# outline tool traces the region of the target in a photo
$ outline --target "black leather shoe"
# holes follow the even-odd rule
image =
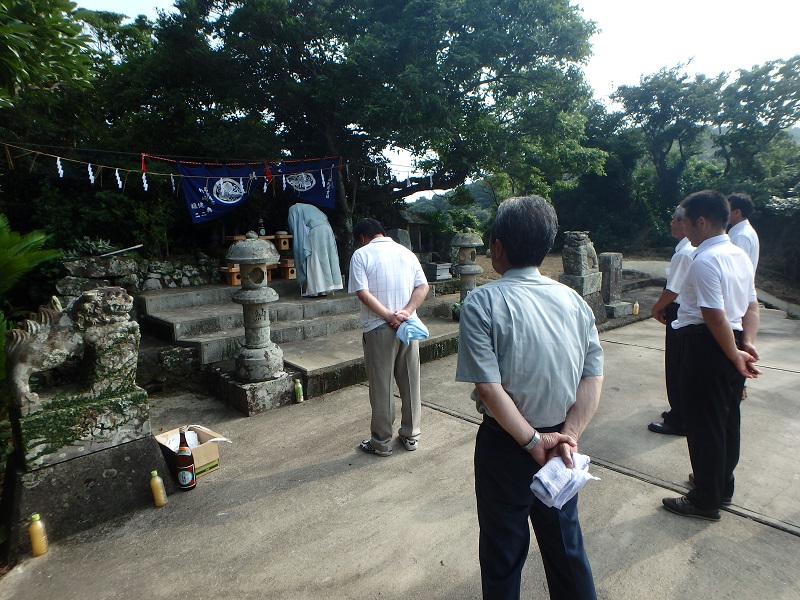
[[[663,498],[662,503],[667,510],[680,516],[695,518],[713,521],[718,521],[722,518],[718,509],[700,509],[691,503],[685,495],[677,498]]]
[[[665,423],[653,422],[648,425],[648,429],[653,432],[661,434],[680,436],[685,436],[685,432],[681,429],[677,429],[670,426]]]

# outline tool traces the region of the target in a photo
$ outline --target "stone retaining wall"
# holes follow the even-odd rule
[[[63,304],[67,306],[85,291],[99,287],[118,286],[125,288],[130,294],[150,290],[195,286],[220,282],[219,261],[199,252],[197,255],[178,256],[161,260],[152,260],[135,257],[112,257],[104,258],[90,257],[64,262],[69,275],[58,281],[56,287],[58,294],[64,298]]]

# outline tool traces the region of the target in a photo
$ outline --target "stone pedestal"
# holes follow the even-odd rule
[[[572,288],[582,296],[587,296],[591,294],[600,292],[602,283],[602,274],[598,272],[581,275],[574,275],[560,274],[558,278],[560,282]]]
[[[41,513],[46,521],[48,537],[51,543],[119,517],[135,510],[151,509],[154,501],[149,487],[150,471],[157,470],[163,478],[167,494],[176,492],[176,485],[171,477],[158,444],[153,436],[148,436],[138,440],[114,446],[80,458],[43,467],[31,472],[24,472],[11,467],[7,470],[0,514],[9,532],[8,547],[10,556],[21,556],[30,553],[30,539],[27,531],[30,515],[35,512]]]
[[[450,280],[452,277],[450,270],[452,263],[426,263],[422,265],[427,280],[431,282],[436,281],[441,281]]]
[[[633,314],[633,304],[621,301],[621,287],[623,256],[621,253],[601,253],[599,256],[599,263],[602,274],[602,296],[608,318],[616,318]]]
[[[280,377],[267,381],[248,383],[239,382],[229,373],[220,374],[218,392],[220,400],[242,412],[245,416],[252,416],[279,407],[294,403],[294,380],[286,373],[282,373]]]
[[[119,394],[96,397],[87,396],[67,391],[51,396],[40,394],[41,404],[28,407],[14,419],[15,441],[17,448],[21,449],[24,469],[32,471],[147,437],[151,435],[147,392],[135,386],[131,390]]]

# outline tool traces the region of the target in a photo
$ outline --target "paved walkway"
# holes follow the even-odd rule
[[[355,386],[307,402],[246,419],[207,396],[180,394],[152,398],[153,427],[166,429],[190,422],[205,424],[235,442],[221,447],[221,469],[201,478],[195,491],[173,495],[164,509],[150,508],[52,545],[47,556],[24,559],[0,581],[0,600],[147,598],[319,599],[463,599],[480,597],[472,458],[478,418],[467,396],[471,386],[454,382],[455,356],[423,365],[423,434],[418,452],[408,453],[397,443],[391,458],[368,457],[355,448],[368,433],[369,411],[366,385]],[[800,599],[800,478],[796,458],[800,453],[800,369],[796,358],[800,345],[800,321],[786,319],[784,312],[764,310],[758,343],[764,376],[748,385],[749,396],[743,407],[743,449],[734,504],[718,523],[679,518],[662,509],[661,498],[683,490],[690,468],[684,439],[650,433],[645,428],[666,406],[662,369],[663,329],[652,319],[601,334],[606,354],[606,381],[600,410],[581,441],[581,450],[593,458],[592,472],[602,480],[589,482],[581,493],[580,512],[600,598],[633,600],[753,598]],[[524,573],[524,598],[546,598],[543,573],[535,545]]]

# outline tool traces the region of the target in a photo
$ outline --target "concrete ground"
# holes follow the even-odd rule
[[[0,600],[142,598],[331,599],[463,599],[480,597],[472,458],[478,418],[468,396],[471,385],[454,382],[455,356],[423,365],[423,432],[417,452],[406,452],[398,442],[390,458],[367,456],[356,446],[369,432],[368,387],[360,385],[247,419],[209,397],[186,393],[152,398],[152,420],[155,431],[189,423],[202,423],[234,441],[220,446],[221,469],[200,478],[196,490],[172,495],[164,509],[150,508],[51,545],[48,555],[24,559],[0,581]],[[733,506],[723,512],[721,523],[679,518],[661,508],[661,498],[684,491],[690,467],[684,438],[652,434],[645,427],[667,407],[663,381],[663,327],[652,319],[600,334],[606,353],[606,380],[600,409],[581,440],[581,451],[592,456],[591,472],[602,480],[589,482],[581,493],[580,514],[600,599],[766,598],[787,600],[800,598],[800,476],[796,461],[800,453],[800,371],[795,353],[800,347],[800,321],[787,319],[784,312],[764,309],[758,343],[764,375],[748,385],[748,398],[743,405],[743,445]],[[524,572],[523,598],[547,598],[542,566],[534,543]]]

